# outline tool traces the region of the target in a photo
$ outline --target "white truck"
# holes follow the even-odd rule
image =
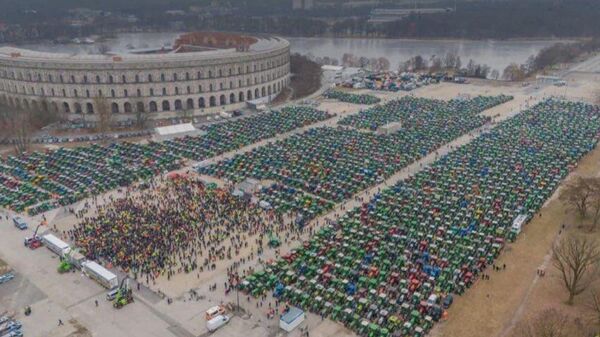
[[[42,236],[42,241],[46,247],[61,257],[65,257],[69,253],[71,249],[69,245],[52,234],[47,234]]]
[[[93,261],[87,261],[82,264],[82,269],[85,274],[99,283],[106,288],[109,289],[115,288],[119,285],[117,276],[108,270],[97,263]]]
[[[213,332],[215,331],[229,322],[230,318],[226,315],[219,315],[207,321],[206,325],[209,332]]]

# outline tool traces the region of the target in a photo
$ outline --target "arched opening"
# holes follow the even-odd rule
[[[200,97],[198,101],[198,104],[199,108],[204,108],[206,107],[205,103],[205,99],[202,97]]]
[[[130,102],[126,102],[125,104],[124,102],[124,109],[125,113],[131,113],[132,111],[132,107]]]
[[[239,92],[238,99],[239,102],[243,102],[244,100],[244,94],[243,92]]]
[[[91,103],[87,103],[86,105],[86,109],[88,114],[93,114],[94,112],[93,104]]]
[[[81,114],[82,112],[82,108],[80,103],[74,103],[74,107],[76,115],[77,114]]]
[[[114,101],[111,105],[111,109],[112,113],[119,113],[119,107],[117,103],[115,102]]]
[[[270,96],[272,93],[271,86],[268,86],[268,95]]]
[[[262,87],[261,91],[261,95],[262,97],[266,96],[266,91],[265,87]]]
[[[247,100],[252,100],[252,91],[250,90],[248,90],[246,96]]]
[[[149,108],[150,112],[157,112],[157,103],[153,101],[152,100],[149,104]]]
[[[225,95],[221,95],[220,98],[220,105],[225,105],[227,104]]]
[[[30,108],[28,100],[24,99],[23,102],[23,106],[25,109],[29,109]]]
[[[216,100],[215,96],[211,96],[210,99],[210,106],[212,107],[216,106]]]
[[[233,93],[231,93],[230,96],[229,100],[230,104],[235,103],[236,99],[236,95]]]
[[[136,107],[138,112],[145,112],[145,110],[143,102],[137,102]]]
[[[254,94],[254,98],[257,99],[255,98],[260,98],[260,93],[258,88],[256,88]]]
[[[69,104],[67,102],[63,102],[63,109],[64,113],[70,113],[71,111]]]
[[[175,100],[174,104],[175,110],[179,111],[182,110],[183,110],[182,101],[178,99],[176,100]]]
[[[194,109],[194,102],[192,98],[188,98],[190,99],[187,99],[186,104],[186,109]]]
[[[169,101],[165,100],[162,103],[162,111],[170,111],[170,105]]]

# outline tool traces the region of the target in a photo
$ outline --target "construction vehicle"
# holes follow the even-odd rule
[[[24,246],[30,248],[31,250],[35,250],[43,245],[42,239],[37,234],[39,230],[40,226],[46,225],[45,221],[41,221],[37,226],[32,237],[26,237],[24,240]]]
[[[113,308],[119,309],[130,303],[134,302],[132,291],[129,285],[129,279],[130,278],[126,277],[122,280],[115,298],[113,302]]]

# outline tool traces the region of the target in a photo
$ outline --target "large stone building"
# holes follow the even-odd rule
[[[0,47],[0,99],[9,105],[26,109],[37,108],[75,114],[96,114],[98,109],[97,105],[107,106],[114,113],[134,113],[138,111],[152,113],[185,110],[199,114],[239,108],[246,100],[269,99],[280,93],[289,82],[290,64],[289,42],[279,37],[258,37],[219,33],[190,33],[181,36],[170,50],[158,50],[124,54],[94,55],[47,53],[9,47]]]

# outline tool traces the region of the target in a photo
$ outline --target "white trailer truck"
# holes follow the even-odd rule
[[[82,264],[82,269],[87,276],[93,279],[99,283],[107,289],[111,289],[117,287],[119,285],[117,276],[108,270],[97,263],[93,261],[87,261]]]
[[[53,234],[47,234],[42,236],[42,241],[46,247],[61,257],[63,257],[70,252],[70,245],[61,240]]]

